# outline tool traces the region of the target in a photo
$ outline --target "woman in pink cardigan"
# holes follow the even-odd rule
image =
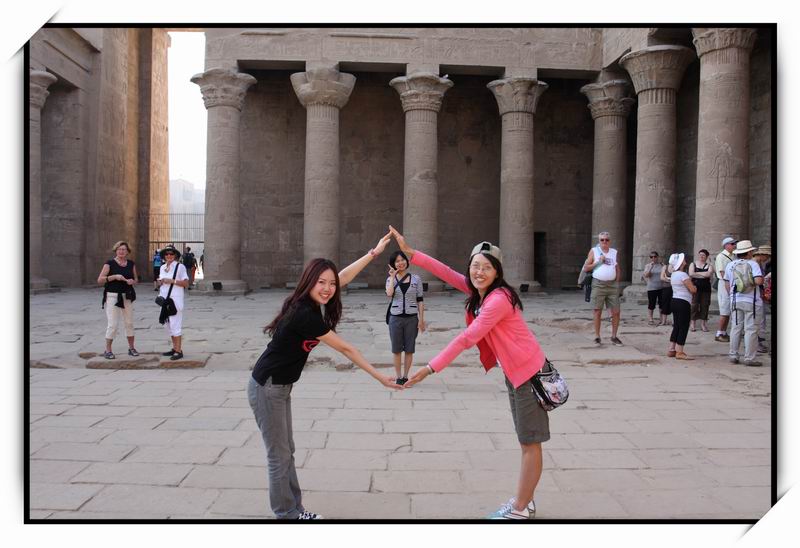
[[[418,369],[405,385],[410,387],[446,367],[465,349],[477,345],[480,353],[480,360],[487,371],[498,364],[505,374],[512,416],[522,453],[520,475],[516,495],[488,517],[492,519],[529,519],[535,516],[534,492],[542,472],[542,442],[550,439],[548,414],[538,403],[530,380],[545,364],[545,356],[534,336],[528,328],[522,315],[522,304],[515,290],[503,279],[502,254],[499,248],[485,241],[472,249],[466,274],[461,274],[433,258],[411,248],[398,231],[390,227],[391,233],[412,264],[427,270],[445,282],[468,295],[465,308],[467,328],[460,334],[426,366]]]

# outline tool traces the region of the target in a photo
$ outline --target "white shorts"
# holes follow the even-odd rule
[[[731,306],[730,297],[725,287],[724,281],[720,280],[717,291],[717,295],[719,307],[719,311],[721,316],[731,316]]]

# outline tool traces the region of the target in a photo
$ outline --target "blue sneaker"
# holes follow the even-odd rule
[[[489,519],[503,519],[520,520],[533,519],[535,515],[535,505],[532,500],[525,509],[521,511],[514,509],[515,498],[513,496],[509,501],[504,504],[495,512],[486,517]]]

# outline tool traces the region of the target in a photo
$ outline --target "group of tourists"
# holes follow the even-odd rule
[[[766,343],[766,306],[772,306],[772,252],[770,244],[754,247],[750,240],[736,240],[729,236],[722,240],[722,249],[716,256],[713,267],[709,262],[710,252],[700,248],[694,261],[688,262],[685,254],[680,252],[672,253],[664,265],[657,251],[652,251],[642,274],[642,280],[646,285],[648,305],[648,324],[662,326],[672,324],[667,356],[682,360],[691,360],[684,349],[688,333],[700,330],[709,332],[708,317],[712,291],[716,288],[720,314],[719,328],[714,336],[716,341],[729,343],[728,355],[731,363],[743,362],[746,366],[762,366],[755,354],[769,352]],[[583,266],[579,283],[587,289],[587,301],[593,302],[595,345],[601,346],[600,329],[602,311],[604,306],[611,311],[612,335],[610,340],[614,345],[623,346],[617,335],[620,318],[619,280],[620,276],[616,249],[610,247],[610,234],[602,231],[598,236],[598,243],[590,250]],[[658,305],[659,317],[657,325],[653,314]],[[744,339],[744,353],[739,353]]]

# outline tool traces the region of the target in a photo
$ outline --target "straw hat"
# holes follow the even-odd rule
[[[771,245],[767,244],[764,245],[760,246],[759,246],[757,250],[754,252],[754,255],[764,255],[771,256]]]
[[[737,255],[744,254],[757,249],[755,246],[753,246],[750,240],[741,240],[736,243],[736,248],[732,253]]]

